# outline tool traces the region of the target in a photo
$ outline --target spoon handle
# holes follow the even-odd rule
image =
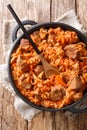
[[[22,23],[13,9],[10,4],[6,6],[8,7],[8,8],[11,13],[18,24],[24,33],[26,37],[29,41],[29,42],[35,50],[37,54],[38,54],[42,53],[40,51],[30,37],[27,30],[25,28]]]

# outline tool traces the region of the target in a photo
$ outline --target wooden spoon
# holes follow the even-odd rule
[[[32,46],[36,52],[39,56],[44,68],[45,74],[47,78],[53,74],[58,74],[58,70],[51,66],[46,60],[46,58],[45,60],[40,51],[30,37],[27,30],[25,29],[22,23],[13,9],[10,4],[6,6],[8,7],[8,8],[16,21],[24,33],[29,42]]]

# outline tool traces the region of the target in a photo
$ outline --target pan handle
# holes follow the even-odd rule
[[[87,111],[87,92],[82,99],[75,105],[72,106],[67,110],[73,113],[79,114]]]
[[[16,26],[13,31],[12,38],[12,42],[14,42],[17,38],[17,34],[19,29],[20,29],[19,25],[16,25]],[[25,25],[33,25],[37,24],[37,22],[30,20],[29,20],[22,21],[22,24]]]

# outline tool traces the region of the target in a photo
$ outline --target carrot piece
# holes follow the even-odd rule
[[[67,85],[60,76],[61,75],[57,75],[56,78],[56,83],[58,83],[62,85],[63,85],[66,89]]]

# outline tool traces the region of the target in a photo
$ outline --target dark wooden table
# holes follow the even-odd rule
[[[87,130],[87,113],[83,113],[79,115],[73,115],[75,114],[69,115],[64,113],[66,112],[58,112],[54,113],[48,112],[41,112],[34,117],[31,122],[29,122],[23,119],[18,112],[14,109],[14,104],[13,106],[14,101],[14,97],[12,97],[10,92],[5,89],[1,87],[0,88],[0,130]],[[4,59],[3,55],[2,34],[3,29],[2,26],[4,20],[12,19],[12,18],[6,6],[8,3],[12,4],[17,13],[20,17],[21,18],[28,17],[28,19],[33,20],[39,23],[42,22],[53,21],[67,11],[71,10],[71,9],[75,10],[76,13],[81,23],[84,27],[85,28],[87,29],[87,0],[0,0],[0,62],[1,64],[5,62]]]

